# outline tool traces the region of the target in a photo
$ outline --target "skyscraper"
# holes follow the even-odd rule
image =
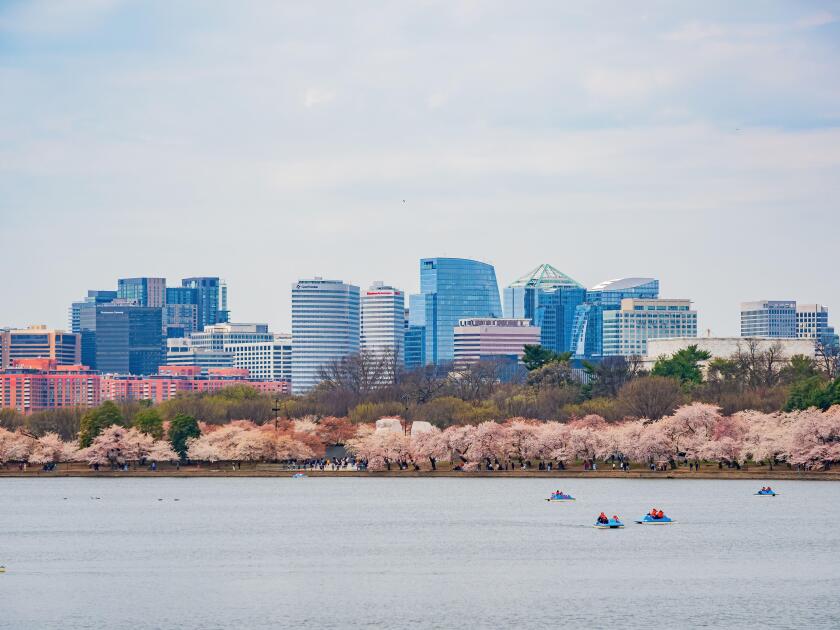
[[[136,306],[132,304],[124,304],[119,300],[108,304],[86,304],[81,308],[80,319],[83,364],[101,372],[140,375],[155,374],[163,362],[162,308]]]
[[[454,361],[454,329],[460,319],[473,317],[496,318],[501,317],[502,311],[495,271],[492,265],[478,261],[456,258],[426,258],[420,260],[420,297],[411,296],[410,315],[412,325],[424,325],[425,349],[424,362],[438,364]]]
[[[80,322],[80,313],[81,307],[85,304],[105,304],[117,299],[117,291],[105,290],[89,290],[86,297],[82,300],[71,303],[69,322],[71,332],[76,333],[81,333]]]
[[[292,386],[294,393],[306,393],[320,381],[320,371],[327,363],[360,351],[360,288],[337,280],[325,280],[319,277],[297,281],[292,286]]]
[[[217,277],[192,277],[182,279],[182,287],[196,289],[197,319],[197,330],[203,330],[204,326],[229,322],[229,313],[227,303],[227,285]]]
[[[605,311],[616,310],[620,308],[622,300],[626,298],[655,299],[659,298],[659,281],[653,278],[631,277],[605,281],[587,290],[585,302],[576,307],[572,329],[571,347],[575,356],[580,358],[597,359],[603,356],[603,315]]]
[[[797,338],[797,312],[796,302],[791,300],[762,300],[741,303],[741,337],[787,338]]]
[[[139,306],[148,307],[162,307],[166,302],[166,278],[138,277],[136,278],[122,278],[118,279],[118,283],[117,298],[121,300],[130,301],[135,303]]]
[[[394,357],[398,365],[402,366],[404,362],[405,324],[405,300],[403,292],[380,281],[376,281],[366,290],[361,293],[361,349],[367,352]]]
[[[526,318],[541,330],[540,345],[557,352],[571,351],[572,329],[576,307],[584,302],[586,291],[582,285],[551,265],[543,264],[518,279],[506,287],[504,291],[505,318]]]

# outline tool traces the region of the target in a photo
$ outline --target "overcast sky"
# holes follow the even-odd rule
[[[268,321],[277,332],[290,330],[290,283],[317,274],[366,286],[378,279],[415,293],[421,257],[445,255],[480,259],[494,264],[501,287],[540,263],[549,262],[589,287],[607,278],[637,275],[660,278],[662,298],[691,298],[700,312],[700,328],[719,335],[739,333],[739,301],[772,298],[826,303],[840,325],[838,270],[840,219],[840,4],[827,2],[456,2],[249,2],[74,0],[47,2],[5,0],[0,12],[0,325],[66,324],[68,304],[89,289],[115,288],[117,276],[166,276],[172,285],[189,275],[220,275],[228,281],[233,321]]]

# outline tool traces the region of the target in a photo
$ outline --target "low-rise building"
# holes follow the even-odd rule
[[[815,358],[815,341],[811,339],[783,338],[708,337],[696,338],[671,338],[649,339],[647,346],[647,353],[643,359],[643,364],[646,369],[652,368],[658,358],[671,356],[675,353],[692,345],[711,354],[711,359],[720,358],[728,359],[740,352],[746,352],[751,349],[757,352],[765,352],[772,347],[779,349],[779,354],[785,361],[797,355]]]
[[[454,328],[454,353],[456,366],[464,366],[484,359],[507,358],[515,358],[518,362],[523,357],[525,345],[536,345],[540,343],[540,328],[532,325],[529,319],[511,318],[468,318],[459,320],[459,325]]]

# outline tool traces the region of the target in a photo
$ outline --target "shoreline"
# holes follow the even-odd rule
[[[711,480],[715,479],[730,480],[777,480],[840,481],[840,471],[811,471],[752,469],[738,471],[722,470],[693,472],[680,470],[664,471],[652,471],[642,470],[625,472],[608,470],[600,471],[567,470],[563,471],[524,471],[466,472],[446,470],[432,471],[423,470],[419,471],[400,470],[388,471],[350,471],[264,470],[257,468],[247,468],[243,470],[226,470],[219,468],[199,468],[185,467],[179,470],[160,469],[156,471],[141,469],[127,471],[57,470],[48,472],[40,470],[0,470],[0,478],[153,478],[157,477],[176,478],[288,478],[300,471],[309,478],[325,477],[368,478],[437,478],[576,479],[590,478],[605,479],[660,479],[689,480],[694,479]]]

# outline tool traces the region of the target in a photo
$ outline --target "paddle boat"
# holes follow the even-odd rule
[[[551,502],[563,502],[576,501],[575,497],[572,496],[562,492],[553,492],[550,497],[545,500]]]
[[[600,529],[617,529],[624,528],[624,524],[615,514],[612,518],[608,518],[606,522],[601,522],[597,520],[593,526],[594,527]]]
[[[756,496],[775,496],[779,493],[777,493],[773,490],[771,488],[767,487],[768,488],[763,488],[755,493]]]
[[[649,525],[663,525],[675,523],[675,521],[669,517],[664,515],[660,518],[654,517],[647,513],[641,520],[634,521],[638,524]]]
[[[299,472],[292,475],[293,480],[294,479],[306,478],[308,476],[303,473]]]

